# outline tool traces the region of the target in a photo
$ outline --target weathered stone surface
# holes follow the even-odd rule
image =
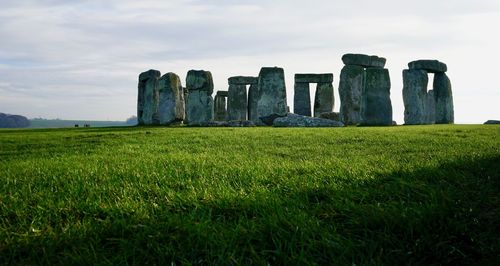
[[[257,77],[241,76],[233,76],[235,77],[230,77],[228,80],[229,85],[246,85],[257,84],[258,80],[258,78]]]
[[[452,91],[451,83],[448,77],[445,73],[436,73],[434,76],[433,87],[435,102],[435,124],[450,124],[454,123],[454,109]]]
[[[345,65],[353,65],[362,66],[366,68],[368,67],[383,68],[384,68],[386,62],[385,58],[372,55],[372,56],[361,54],[346,54],[342,56],[342,60]]]
[[[188,93],[187,103],[186,108],[186,121],[188,125],[200,125],[201,123],[213,120],[214,116],[213,111],[213,101],[212,96],[207,93],[209,92],[199,90],[195,90]]]
[[[387,69],[370,68],[365,70],[364,81],[365,83],[363,88],[361,109],[362,123],[364,125],[392,125],[392,106],[390,96],[390,80],[389,73]]]
[[[245,120],[247,121],[208,121],[197,124],[196,126],[207,127],[254,127],[255,125],[256,124],[252,121],[251,121]]]
[[[159,98],[159,120],[160,124],[164,125],[168,125],[174,123],[178,123],[184,120],[185,116],[185,105],[183,88],[180,80],[179,76],[173,73],[167,73],[160,78],[158,82]]]
[[[215,97],[214,102],[214,106],[215,120],[218,121],[225,121],[227,117],[226,101],[227,97],[227,91],[223,91],[226,93],[221,93],[221,91],[218,91]]]
[[[341,127],[345,125],[340,122],[328,119],[324,119],[315,117],[311,117],[288,113],[287,116],[276,118],[273,123],[273,126],[278,127]]]
[[[329,73],[323,73],[321,74],[295,74],[295,83],[332,83],[333,81],[333,74]]]
[[[213,92],[214,87],[211,73],[209,71],[199,70],[190,70],[187,74],[186,81],[186,85],[188,92],[188,93],[192,91],[199,90],[206,91],[210,96]]]
[[[236,120],[241,120],[239,121],[247,120],[247,115],[248,105],[247,96],[246,85],[238,85],[230,84],[228,90],[227,109],[228,119],[229,121]]]
[[[500,124],[500,120],[487,120],[484,124],[486,125],[499,124]]]
[[[424,119],[424,124],[434,124],[435,122],[435,110],[436,112],[434,92],[433,90],[429,90],[426,95],[424,110],[425,110]]]
[[[286,89],[284,77],[284,71],[282,68],[274,67],[263,67],[260,71],[259,75],[258,84],[259,97],[258,101],[257,110],[257,115],[259,119],[273,115],[283,116],[286,115]]]
[[[447,70],[447,65],[437,60],[418,60],[408,63],[409,68],[411,69],[415,69],[424,70],[431,73],[439,73],[446,72]]]
[[[286,115],[287,114],[283,115],[272,114],[272,115],[261,117],[260,117],[258,122],[256,124],[260,126],[269,125],[273,125],[274,120],[278,118],[286,116]]]
[[[361,123],[361,97],[363,88],[364,80],[364,68],[360,66],[347,65],[342,68],[340,77],[339,90],[340,102],[341,100],[340,111],[341,121],[347,125],[353,125]]]
[[[410,70],[403,70],[403,98],[405,110],[404,113],[404,120],[406,125],[414,125],[425,124],[425,109],[427,97],[427,92],[428,78],[426,70],[420,70],[412,69]]]
[[[294,113],[301,115],[307,116],[311,116],[311,107],[310,92],[309,83],[303,83],[295,82],[294,89]]]
[[[159,118],[158,113],[159,101],[158,80],[161,75],[160,71],[154,70],[151,70],[144,72],[139,75],[138,90],[137,114],[138,120],[138,125],[146,125],[159,124]]]
[[[186,80],[186,86],[188,93],[186,104],[186,120],[188,125],[200,125],[201,123],[213,120],[214,116],[213,111],[213,99],[211,95],[213,91],[213,82],[211,73],[208,71],[199,70],[201,71],[190,70],[187,75]]]
[[[216,96],[227,97],[228,97],[228,91],[217,91]]]
[[[257,84],[252,84],[249,86],[248,95],[248,120],[253,121],[254,123],[259,121],[257,110],[258,101],[259,97],[258,86]]]
[[[252,121],[246,120],[242,120],[244,121],[229,121],[228,124],[229,127],[252,127],[256,126],[254,122]]]
[[[341,120],[340,113],[336,112],[327,112],[325,113],[321,113],[319,117],[325,119],[333,120],[341,122]]]
[[[318,83],[317,86],[315,95],[314,112],[314,117],[319,117],[321,113],[323,113],[332,112],[334,107],[334,98],[333,87],[332,83]]]

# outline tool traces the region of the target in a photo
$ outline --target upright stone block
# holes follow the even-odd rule
[[[425,114],[424,123],[427,124],[435,124],[435,113],[436,109],[435,104],[436,104],[435,99],[434,92],[433,90],[429,90],[426,94],[425,105]]]
[[[426,70],[420,70],[412,69],[410,70],[403,70],[403,98],[405,110],[404,115],[405,125],[417,125],[426,123],[426,112],[425,108],[427,100],[427,90],[428,78]]]
[[[218,91],[215,97],[214,102],[214,106],[215,120],[218,121],[225,121],[227,118],[227,111],[226,107],[227,91]]]
[[[274,67],[263,67],[260,71],[258,79],[259,97],[257,108],[257,115],[262,122],[271,126],[274,119],[268,119],[268,118],[283,116],[287,115],[286,109],[287,105],[286,100],[286,87],[284,77],[284,71],[282,68]]]
[[[154,70],[150,70],[139,74],[138,91],[137,116],[139,125],[148,125],[159,124],[159,114],[158,116],[159,101],[158,80],[161,75],[160,71]]]
[[[211,73],[209,71],[197,70],[190,70],[187,75],[186,80],[186,86],[188,93],[186,104],[186,119],[188,125],[201,125],[209,121],[212,121],[214,117],[213,112],[213,99],[211,95],[213,92],[213,81]]]
[[[159,78],[159,120],[160,124],[164,125],[168,125],[179,122],[183,121],[185,117],[185,105],[183,88],[180,80],[179,76],[173,73],[168,73]]]
[[[450,124],[454,123],[454,107],[452,93],[452,89],[450,80],[445,73],[437,73],[434,75],[433,88],[435,100],[435,124]]]
[[[341,103],[340,108],[340,114],[341,120],[344,124],[349,125],[361,124],[361,104],[362,96],[361,98],[364,82],[364,68],[360,66],[347,65],[342,68],[340,76],[339,90],[339,94]]]
[[[334,99],[333,86],[331,82],[327,83],[318,83],[317,86],[315,95],[314,112],[314,117],[320,117],[321,113],[329,113],[333,111],[334,105]]]
[[[310,92],[309,83],[307,83],[295,82],[294,89],[294,113],[297,114],[305,116],[311,116],[311,107]]]
[[[392,106],[390,96],[390,79],[388,69],[372,68],[365,69],[363,93],[361,109],[362,124],[367,125],[392,125]]]
[[[248,103],[247,98],[246,85],[236,85],[232,84],[229,85],[228,94],[227,112],[229,121],[242,121],[247,120],[247,115]]]
[[[259,120],[257,112],[257,108],[259,96],[258,86],[256,82],[255,84],[251,84],[248,91],[248,120],[255,122],[258,122]]]

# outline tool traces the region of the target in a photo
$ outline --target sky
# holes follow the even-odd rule
[[[497,80],[500,42],[500,0],[424,0],[414,1],[392,0],[311,0],[305,1],[283,0],[167,0],[105,0],[72,1],[52,0],[0,0],[0,112],[47,118],[101,120],[124,120],[136,113],[138,74],[149,69],[157,69],[164,73],[173,72],[179,75],[184,86],[187,71],[191,69],[211,70],[216,90],[228,90],[227,78],[238,75],[257,76],[261,67],[276,66],[284,68],[288,103],[293,111],[293,78],[295,73],[334,73],[335,111],[339,110],[338,82],[342,64],[341,58],[344,53],[361,53],[386,57],[391,79],[391,96],[394,120],[403,124],[402,72],[410,61],[418,59],[437,59],[447,64],[453,90],[456,123],[482,123],[489,119],[500,119],[500,86]]]

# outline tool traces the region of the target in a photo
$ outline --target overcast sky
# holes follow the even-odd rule
[[[348,1],[320,0],[297,1],[291,0],[219,0],[140,0],[73,1],[51,0],[0,0],[0,112],[47,118],[109,120],[123,120],[136,113],[138,73],[153,68],[165,73],[176,72],[185,84],[186,72],[192,68],[212,71],[216,90],[227,90],[227,78],[236,75],[257,75],[262,66],[277,66],[285,68],[288,104],[293,106],[293,74],[298,73],[334,73],[335,110],[339,110],[338,79],[342,65],[341,56],[345,53],[363,53],[386,57],[392,83],[391,96],[395,121],[403,123],[402,72],[408,62],[417,59],[437,59],[448,64],[448,74],[452,83],[455,108],[455,122],[460,123],[481,123],[488,119],[500,119],[500,87],[498,79],[500,58],[500,0],[427,0],[413,1],[391,0],[352,0]]]

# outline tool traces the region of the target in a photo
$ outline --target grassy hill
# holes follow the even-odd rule
[[[500,245],[500,125],[436,125],[377,128],[185,128],[138,127],[23,130],[0,130],[0,264],[165,264],[171,262],[193,264],[283,264],[289,265],[330,264],[347,265],[386,264],[453,264],[498,265]]]

